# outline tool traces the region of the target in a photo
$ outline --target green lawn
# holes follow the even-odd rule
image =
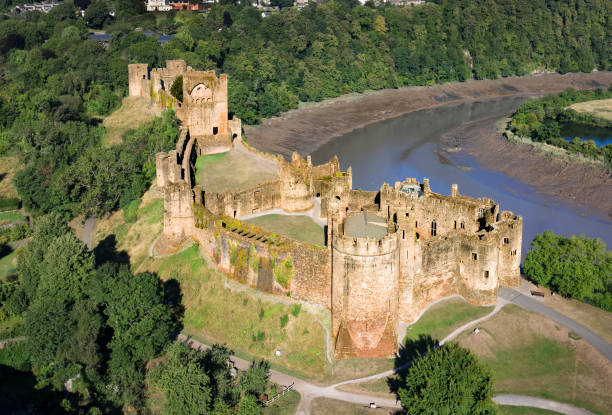
[[[458,339],[459,343],[473,351],[479,359],[490,367],[494,378],[494,394],[509,393],[541,397],[567,403],[603,414],[612,406],[612,364],[589,344],[573,335],[568,329],[541,315],[523,310],[513,305],[505,307],[491,319],[481,324],[479,333],[465,332]]]
[[[325,236],[324,229],[313,221],[309,216],[295,216],[271,214],[247,220],[245,222],[262,228],[274,233],[298,240],[311,243],[320,246],[325,246]]]
[[[421,335],[429,335],[435,339],[441,340],[447,335],[460,326],[485,315],[492,311],[493,307],[480,307],[472,305],[459,298],[452,298],[436,304],[426,311],[416,323],[408,327],[404,341],[417,339]]]

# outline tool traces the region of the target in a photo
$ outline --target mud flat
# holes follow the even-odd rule
[[[334,138],[379,121],[398,117],[415,111],[453,104],[515,98],[525,98],[560,92],[569,87],[577,89],[591,89],[612,84],[612,72],[594,72],[587,74],[547,74],[491,80],[448,83],[441,85],[382,90],[363,94],[352,94],[314,104],[309,104],[276,117],[264,120],[261,125],[247,128],[246,133],[249,143],[260,150],[288,155],[294,150],[305,156],[313,152]],[[561,160],[526,145],[507,142],[497,131],[495,124],[500,118],[500,113],[490,118],[485,117],[465,123],[451,131],[441,132],[439,147],[441,154],[456,163],[461,154],[470,154],[483,169],[501,172],[537,189],[540,193],[560,198],[570,204],[591,210],[595,214],[608,220],[612,219],[612,173],[601,167]]]
[[[443,135],[440,142],[442,148],[454,149],[459,148],[474,157],[479,166],[487,170],[495,170],[536,188],[541,193],[558,198],[582,208],[587,212],[612,221],[612,172],[599,165],[577,161],[551,154],[527,144],[511,142],[502,137],[498,131],[499,118],[490,118],[465,124],[455,130]],[[456,159],[453,155],[449,155],[450,161]]]

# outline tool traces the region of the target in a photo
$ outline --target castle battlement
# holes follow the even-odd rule
[[[210,71],[195,71],[182,61],[168,61],[165,68],[151,69],[142,64],[129,65],[130,95],[148,97],[163,107],[173,105],[183,125],[175,150],[156,155],[157,187],[164,193],[164,231],[161,246],[167,250],[188,238],[196,240],[223,272],[258,289],[321,305],[332,311],[332,332],[336,358],[363,357],[393,357],[397,351],[397,329],[399,321],[410,322],[430,303],[445,296],[459,294],[474,305],[494,304],[499,286],[516,286],[520,284],[520,265],[523,219],[511,212],[503,211],[491,198],[462,196],[454,183],[448,195],[432,192],[428,180],[407,179],[393,184],[383,183],[378,191],[352,190],[352,168],[342,171],[337,157],[324,164],[313,166],[310,157],[303,158],[295,152],[288,162],[281,156],[264,155],[249,147],[258,157],[277,164],[277,178],[244,190],[214,192],[194,183],[194,161],[199,155],[232,150],[234,140],[241,140],[241,121],[228,118],[227,76]],[[321,219],[327,219],[327,239],[323,247],[277,235],[237,220],[240,216],[277,209],[294,212],[307,211],[319,203]],[[183,76],[183,100],[179,101],[169,95],[168,90],[178,75]],[[293,274],[288,278],[276,279],[277,263],[290,263]],[[248,263],[258,263],[259,267],[239,266],[230,258],[247,258]]]

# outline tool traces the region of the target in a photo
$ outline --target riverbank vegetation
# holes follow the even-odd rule
[[[531,280],[552,290],[564,296],[574,298],[594,305],[608,311],[612,311],[612,251],[607,251],[605,243],[599,239],[588,238],[583,235],[578,236],[574,235],[567,238],[555,234],[551,231],[547,231],[535,237],[531,244],[531,249],[525,258],[523,270]]]
[[[572,104],[612,98],[612,84],[606,91],[600,88],[590,91],[576,91],[570,88],[563,92],[555,95],[551,94],[543,98],[533,101],[529,101],[521,105],[512,116],[509,127],[512,133],[520,137],[527,137],[534,141],[546,143],[566,150],[571,153],[577,153],[587,157],[604,161],[608,166],[612,165],[612,145],[609,144],[598,148],[593,140],[584,141],[576,137],[571,142],[561,137],[561,125],[565,123],[573,123],[608,128],[612,128],[612,121],[589,112],[579,112],[570,107]]]

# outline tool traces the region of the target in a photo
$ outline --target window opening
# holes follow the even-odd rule
[[[484,272],[484,276],[487,280],[489,277],[489,271],[487,270],[485,271]]]
[[[477,253],[472,253],[472,256],[473,260],[477,260]]]
[[[435,221],[436,220],[433,220],[431,226],[431,236],[436,236],[437,232],[437,225]]]

